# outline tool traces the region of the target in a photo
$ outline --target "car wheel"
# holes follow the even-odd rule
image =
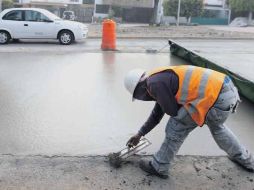
[[[62,31],[59,35],[59,42],[64,45],[70,45],[74,40],[74,36],[72,32],[65,30],[67,31]]]
[[[9,41],[10,40],[10,36],[8,32],[4,31],[0,31],[0,44],[7,44]]]

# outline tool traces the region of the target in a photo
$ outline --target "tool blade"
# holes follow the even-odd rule
[[[151,145],[151,143],[148,139],[144,138],[142,138],[138,144],[134,147],[131,148],[127,147],[120,151],[120,153],[119,157],[121,157],[123,159],[128,158],[130,156],[139,152],[145,148]]]

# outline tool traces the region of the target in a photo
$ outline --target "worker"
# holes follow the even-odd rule
[[[237,89],[234,85],[229,76],[213,70],[189,65],[184,65],[180,66],[169,66],[155,69],[150,72],[146,72],[141,69],[136,69],[129,72],[124,79],[125,88],[132,94],[132,100],[155,101],[155,105],[150,115],[147,120],[136,134],[129,139],[127,145],[131,147],[137,145],[141,138],[151,131],[161,120],[165,113],[171,116],[166,126],[165,133],[165,138],[159,150],[153,156],[152,161],[141,160],[139,165],[141,169],[148,173],[165,179],[168,178],[170,165],[174,157],[187,136],[194,129],[198,126],[202,127],[205,123],[208,126],[212,135],[219,147],[227,153],[229,158],[250,172],[254,172],[254,159],[252,155],[239,141],[229,128],[224,124],[230,113],[234,113],[240,101],[240,98]]]

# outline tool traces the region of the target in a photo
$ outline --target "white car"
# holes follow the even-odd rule
[[[0,44],[4,44],[8,43],[10,39],[58,39],[61,44],[65,45],[69,45],[75,40],[80,40],[86,38],[88,33],[88,28],[85,24],[77,22],[71,21],[63,20],[47,10],[35,8],[14,8],[10,9],[6,9],[0,13]]]

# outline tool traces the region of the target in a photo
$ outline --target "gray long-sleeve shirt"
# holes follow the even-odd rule
[[[142,127],[141,128],[140,127],[139,134],[144,136],[148,133],[160,122],[166,112],[166,114],[172,116],[176,116],[178,111],[181,106],[177,103],[175,96],[178,90],[179,82],[178,76],[172,71],[165,71],[152,75],[153,76],[147,78],[146,81],[147,89],[149,93],[153,98],[156,102],[154,107],[149,117]]]

